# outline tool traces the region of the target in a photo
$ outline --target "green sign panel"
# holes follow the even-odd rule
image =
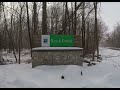
[[[50,47],[70,47],[74,46],[74,36],[72,35],[50,35]]]

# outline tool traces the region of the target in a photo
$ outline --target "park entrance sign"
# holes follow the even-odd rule
[[[50,47],[50,35],[42,35],[41,40],[41,46],[44,47]]]
[[[41,41],[43,47],[73,47],[74,45],[74,36],[72,35],[42,35],[42,39],[41,37],[42,41],[41,39],[42,43]]]
[[[83,58],[80,57],[83,55],[83,50],[84,49],[80,48],[80,36],[76,35],[55,35],[51,34],[53,35],[42,35],[41,38],[41,47],[32,48],[32,67],[35,67],[39,65],[81,65],[82,67],[83,63]]]
[[[50,46],[53,47],[70,47],[74,46],[74,36],[72,35],[50,35]]]

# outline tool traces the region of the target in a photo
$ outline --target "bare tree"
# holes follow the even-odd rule
[[[7,20],[5,14],[4,5],[3,7],[4,16],[5,24],[5,30],[7,31],[9,39],[9,43],[11,43],[14,56],[16,60],[16,64],[17,62],[17,57],[15,52],[14,47],[15,46],[13,41],[12,32],[11,33],[8,31],[8,27]],[[12,19],[13,16],[11,14],[11,32],[13,28],[12,29],[13,25],[12,21],[13,17]]]
[[[27,15],[27,19],[28,31],[29,40],[30,44],[31,52],[31,58],[32,56],[32,43],[30,30],[29,17],[28,4],[28,2],[26,2]]]
[[[46,12],[47,3],[45,2],[43,2],[43,7],[42,11],[43,9],[42,20],[42,34],[47,34],[47,10]]]
[[[34,29],[33,32],[36,33],[37,31],[37,5],[35,1],[33,4],[33,13],[34,11],[33,16],[33,23],[34,25],[33,24]]]
[[[99,42],[98,35],[98,31],[97,18],[97,2],[94,3],[95,11],[95,23],[96,35],[96,43],[97,55],[98,60],[99,58]]]
[[[99,55],[98,40],[98,36],[97,25],[97,2],[92,3],[94,4],[95,14],[95,20],[94,33],[94,38],[93,51],[93,61],[95,58],[94,59],[95,56],[95,51],[97,48],[97,59]]]
[[[104,25],[100,24],[101,20],[99,20],[97,16],[98,10],[98,5],[97,7],[98,2],[71,2],[71,7],[69,7],[69,2],[52,2],[49,6],[47,2],[38,3],[38,2],[27,3],[29,2],[24,3],[22,2],[12,2],[11,6],[7,6],[7,4],[4,9],[4,17],[5,18],[1,19],[0,28],[0,33],[1,37],[0,44],[1,42],[3,43],[1,47],[2,48],[9,49],[10,51],[14,51],[14,55],[16,55],[16,52],[17,50],[19,55],[18,60],[19,58],[19,64],[20,62],[21,50],[24,48],[28,48],[32,49],[32,47],[33,47],[40,46],[40,44],[38,46],[37,44],[34,46],[34,44],[37,40],[39,44],[41,42],[38,40],[40,40],[41,32],[43,33],[41,34],[47,34],[47,32],[50,32],[54,34],[71,34],[78,35],[80,36],[82,40],[80,40],[81,44],[80,46],[83,48],[83,57],[84,57],[88,54],[95,54],[96,50],[97,52],[97,58],[99,55],[99,46],[100,40],[102,36],[102,30],[104,29]],[[115,40],[119,38],[117,35],[118,31],[117,33],[115,32],[116,33],[112,36],[116,36],[114,39],[114,40],[112,39],[110,40],[115,42],[117,46],[118,42],[118,41]],[[37,39],[32,38],[35,36]],[[41,6],[43,6],[42,9],[41,11]],[[31,51],[31,55],[32,57],[32,53]],[[16,60],[17,62],[17,58],[16,56]],[[15,50],[13,49],[16,49],[16,51]]]
[[[83,58],[85,55],[85,2],[83,2],[82,5],[82,42],[83,54]]]
[[[86,39],[86,54],[90,53],[89,52],[89,41],[90,35],[89,26],[89,22],[87,22],[87,30],[86,34],[87,32]]]
[[[21,51],[22,39],[22,35],[21,37],[22,33],[22,17],[24,5],[21,5],[24,3],[19,3],[20,8],[19,21],[20,22],[19,25],[20,29],[19,30],[19,63],[18,61],[19,65],[21,62],[20,55],[21,55]]]
[[[77,23],[76,25],[77,21],[77,2],[75,2],[75,12],[74,23],[74,27],[73,31],[74,29],[73,34],[76,35],[76,29]]]
[[[2,46],[1,41],[2,41],[1,38],[1,32],[0,35],[0,63],[2,59],[2,53],[1,48],[2,50],[1,44]],[[1,10],[2,12],[1,8],[2,9],[1,5],[2,7],[2,2],[0,2],[0,21],[1,19]]]
[[[71,1],[71,6],[72,10],[71,13],[72,11],[71,17],[72,15],[71,25],[72,23],[72,31],[74,29],[74,25],[73,20],[74,20],[73,15],[73,3]]]

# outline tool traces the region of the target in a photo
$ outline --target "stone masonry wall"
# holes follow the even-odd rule
[[[60,51],[56,50],[50,51],[51,50],[46,50],[42,51],[44,50],[40,51],[42,50],[35,51],[37,50],[34,51],[33,49],[32,58],[32,67],[34,67],[40,65],[81,65],[82,67],[82,61],[83,63],[82,59],[83,60],[80,55],[82,55],[82,51],[78,50],[58,50]]]

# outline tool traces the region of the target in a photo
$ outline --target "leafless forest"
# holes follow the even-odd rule
[[[105,39],[107,39],[103,41],[108,43],[103,45],[106,46],[116,46],[116,47],[120,46],[119,41],[118,41],[120,37],[119,35],[120,31],[118,29],[120,28],[120,24],[115,28],[116,30],[111,34],[107,34],[105,38],[104,36],[108,29],[104,22],[103,21],[100,17],[100,9],[101,3],[99,2],[0,2],[0,50],[7,50],[8,52],[12,52],[16,60],[16,62],[20,64],[21,58],[21,50],[25,48],[25,49],[29,49],[31,50],[35,45],[34,39],[33,36],[36,35],[45,35],[49,33],[52,34],[56,34],[75,35],[79,35],[81,39],[80,41],[81,45],[80,47],[83,48],[83,57],[84,57],[89,54],[91,54],[94,61],[94,57],[100,58],[99,57],[99,47],[101,42],[104,42],[101,40]],[[19,53],[19,57],[16,56],[16,53]],[[32,51],[31,54],[32,56]],[[96,54],[94,53],[97,52]]]

